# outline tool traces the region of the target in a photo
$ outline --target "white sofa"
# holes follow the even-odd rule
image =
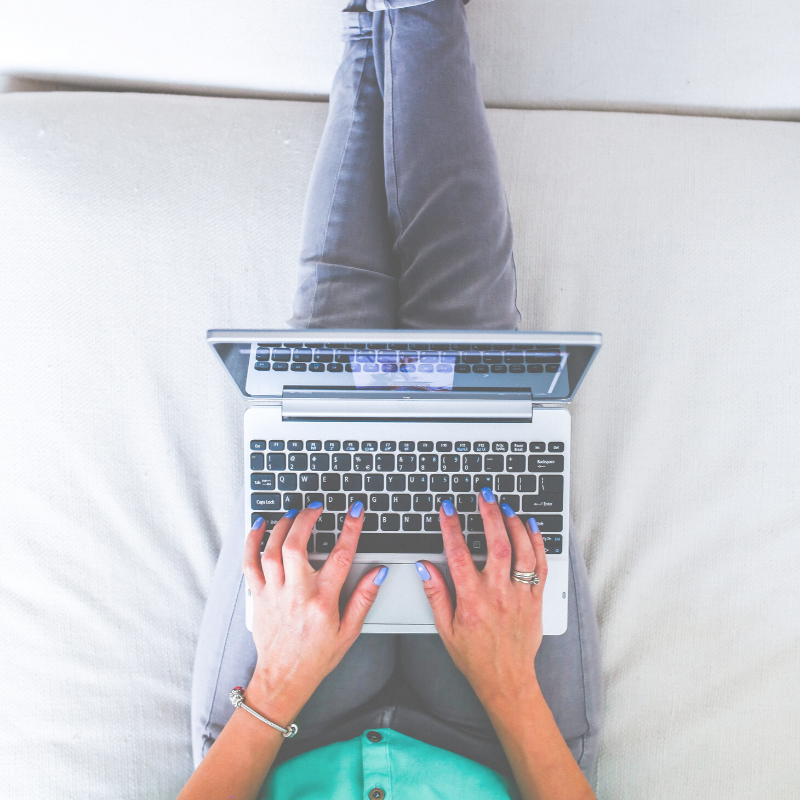
[[[6,714],[0,737],[0,796],[34,798],[171,798],[190,774],[189,689],[195,639],[215,559],[240,484],[240,396],[203,342],[208,327],[268,327],[282,324],[289,314],[303,194],[326,112],[324,103],[105,92],[41,92],[0,94],[0,316],[4,332],[0,374],[1,628],[0,689]],[[786,121],[516,108],[490,110],[515,226],[524,328],[602,331],[606,342],[574,405],[574,509],[600,617],[606,692],[606,721],[596,783],[599,797],[624,800],[796,798],[800,699],[794,687],[798,668],[800,595],[795,576],[800,550],[796,341],[800,326],[800,125]],[[496,42],[493,74],[502,75],[504,48]],[[782,117],[794,114],[788,80]],[[490,39],[475,46],[487,58]],[[473,0],[468,14],[487,13]]]

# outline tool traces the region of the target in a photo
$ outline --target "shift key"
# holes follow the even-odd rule
[[[281,495],[278,493],[251,493],[251,510],[281,510]]]

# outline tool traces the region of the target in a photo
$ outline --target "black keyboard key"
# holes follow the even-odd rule
[[[293,350],[293,354],[292,357],[294,362],[310,362],[312,358],[312,351],[309,349],[302,348]]]
[[[384,491],[384,475],[380,474],[369,474],[364,476],[364,487],[365,491],[380,492]]]
[[[564,472],[564,457],[560,455],[554,455],[538,456],[532,455],[528,457],[528,472]]]
[[[556,514],[540,514],[538,513],[533,515],[529,514],[524,516],[520,514],[520,518],[526,525],[528,520],[532,515],[536,520],[542,533],[561,532],[563,529],[563,516]]]
[[[335,515],[332,513],[322,513],[315,524],[316,530],[331,531],[335,529]]]
[[[489,373],[489,365],[480,363],[472,365],[472,371],[475,373]]]
[[[439,461],[438,455],[430,453],[419,454],[419,471],[424,472],[434,472],[438,471]]]
[[[326,366],[326,370],[329,372],[343,372],[343,364],[339,363],[328,363]]]
[[[358,545],[357,552],[362,553],[402,553],[439,554],[443,552],[443,542],[441,534],[419,533],[397,533],[393,534],[377,533],[361,534]]]
[[[508,367],[510,373],[514,373],[517,374],[525,372],[525,366],[522,364],[513,364]]]
[[[436,444],[436,451],[443,453],[447,453],[452,452],[453,446],[452,442],[446,441],[438,441]]]
[[[380,515],[380,520],[381,530],[386,531],[400,531],[400,515],[395,513],[385,513]],[[361,540],[359,543],[359,551],[364,552],[360,550]]]
[[[297,489],[297,475],[293,473],[282,473],[277,475],[277,487],[279,491],[293,491]]]
[[[434,448],[433,441],[420,441],[417,445],[417,450],[420,452],[432,452]]]
[[[370,495],[370,500],[369,507],[371,511],[388,511],[390,506],[390,496],[387,494],[378,493]]]
[[[470,452],[471,446],[470,442],[463,441],[459,441],[455,443],[455,451],[461,453],[466,453]]]
[[[324,449],[330,452],[335,451],[339,451],[341,448],[341,443],[336,440],[327,440],[324,444]]]
[[[467,518],[467,530],[473,532],[480,532],[484,531],[483,520],[480,514],[469,514]]]
[[[452,490],[455,492],[470,492],[472,488],[472,483],[471,476],[467,475],[453,475],[451,480]]]
[[[306,440],[306,451],[322,451],[322,442],[319,440]]]
[[[375,469],[380,472],[393,472],[395,468],[395,456],[391,453],[381,453],[375,456]]]
[[[272,365],[272,371],[288,371],[289,367],[289,363],[282,363],[274,362]]]
[[[317,533],[315,538],[316,546],[316,553],[330,553],[335,545],[336,537],[334,533]]]
[[[317,349],[314,354],[314,362],[319,363],[331,363],[333,360],[333,351],[329,349]]]
[[[402,515],[402,527],[404,531],[418,531],[422,530],[422,518],[420,514],[408,513]]]
[[[544,442],[530,442],[529,447],[530,451],[534,453],[545,452],[546,447]]]
[[[485,354],[483,357],[483,363],[489,364],[496,365],[500,363],[503,359],[502,355],[491,354]]]
[[[423,492],[428,490],[428,476],[425,474],[414,474],[408,476],[408,490],[414,492]]]
[[[550,373],[554,373],[558,372],[559,368],[559,364],[546,364],[545,367],[545,372]]]
[[[271,473],[253,473],[251,476],[251,489],[268,490],[275,490],[275,475]]]
[[[563,493],[540,493],[536,495],[522,495],[522,510],[525,512],[535,512],[539,511],[546,512],[558,512],[563,511]]]
[[[482,469],[483,456],[475,454],[471,454],[463,456],[463,468],[465,472],[480,472]]]
[[[526,465],[526,457],[523,455],[508,455],[506,458],[506,472],[524,472]]]
[[[513,354],[506,353],[504,356],[504,362],[507,364],[519,364],[524,362],[524,358],[522,354]]]
[[[290,350],[283,348],[274,348],[272,351],[272,360],[279,362],[287,362],[290,360],[291,354]]]
[[[430,532],[437,532],[441,530],[440,522],[438,514],[424,514],[424,530]]]
[[[379,531],[379,516],[375,513],[364,513],[363,518],[362,531]]]
[[[433,497],[429,494],[415,494],[413,497],[413,510],[417,512],[433,511]]]
[[[435,474],[430,476],[430,490],[436,492],[447,492],[450,488],[450,476],[445,474]]]
[[[309,460],[310,464],[310,469],[313,471],[328,471],[330,468],[329,461],[330,463],[330,457],[328,453],[312,453]]]
[[[342,453],[338,454],[335,454],[331,456],[332,470],[340,472],[346,472],[351,470],[352,466],[352,456],[348,453]]]
[[[307,371],[307,365],[304,363],[291,363],[291,370],[299,372]]]
[[[563,442],[550,442],[548,445],[548,451],[555,453],[560,453],[564,452],[565,447]]]
[[[263,510],[279,510],[281,507],[281,495],[277,493],[251,493],[251,509],[256,511]]]
[[[347,517],[347,513],[337,513],[337,527],[339,531],[343,530],[344,524]]]
[[[492,364],[490,368],[492,373],[505,373],[508,371],[508,367],[504,364]]]
[[[343,349],[337,349],[334,356],[335,362],[341,370],[343,364],[350,363],[355,357],[354,350],[345,348]]]
[[[256,519],[260,516],[265,520],[265,531],[269,531],[273,529],[276,523],[284,516],[282,512],[277,513],[259,512],[255,512],[251,514],[251,526],[253,525]]]
[[[514,475],[501,474],[496,476],[495,477],[495,493],[514,492]]]
[[[487,553],[486,538],[484,534],[467,535],[467,544],[468,548],[473,555],[486,555]]]
[[[359,447],[359,442],[352,440],[346,440],[343,444],[343,448],[345,451],[352,452],[358,451]]]
[[[267,456],[267,470],[276,472],[286,470],[286,455],[283,453],[269,453]]]
[[[536,485],[537,479],[535,475],[521,475],[517,477],[517,491],[521,493],[532,493],[536,491]]]
[[[362,491],[363,485],[363,477],[361,474],[353,473],[348,473],[343,476],[343,490],[347,492],[358,492]]]
[[[326,510],[331,511],[344,511],[346,508],[346,495],[342,493],[328,493],[326,496]]]
[[[484,453],[489,452],[490,447],[488,442],[475,442],[473,445],[473,451],[477,453]]]
[[[271,371],[271,366],[269,362],[261,361],[257,361],[254,366],[257,371]]]
[[[262,451],[266,450],[266,440],[251,440],[250,444],[251,450],[256,451]]]
[[[299,477],[299,487],[301,491],[316,492],[319,488],[319,475],[314,473],[302,473]]]
[[[373,468],[373,462],[374,456],[370,453],[361,453],[353,456],[353,469],[362,472],[371,472]]]
[[[404,492],[406,489],[406,475],[388,475],[386,478],[386,490],[390,492]]]
[[[554,492],[563,493],[564,479],[563,475],[541,475],[539,481],[539,492]]]
[[[563,552],[563,537],[559,534],[543,534],[542,537],[545,549],[545,553],[548,555],[555,554],[559,554]]]
[[[290,470],[297,471],[304,471],[308,469],[308,455],[305,453],[290,453],[288,459],[288,466]]]
[[[340,483],[341,479],[341,475],[334,473],[329,473],[321,475],[321,488],[327,492],[336,492],[340,491],[341,485]]]
[[[508,443],[504,442],[492,442],[492,449],[494,453],[501,452],[508,452]]]
[[[415,449],[415,443],[412,441],[401,441],[399,444],[399,448],[400,452],[413,452]]]
[[[505,458],[501,455],[487,455],[484,459],[484,469],[488,472],[502,472],[504,469],[505,463],[504,465]]]
[[[293,451],[303,451],[303,440],[289,440],[288,445],[288,450]]]
[[[440,509],[441,505],[444,500],[449,500],[453,504],[455,503],[454,496],[455,495],[448,493],[444,494],[435,494],[435,510],[437,511]]]
[[[397,456],[397,468],[399,472],[416,472],[416,455],[410,454],[401,454]]]
[[[283,504],[284,510],[297,509],[299,510],[303,508],[303,495],[300,493],[290,493],[292,492],[283,494]]]
[[[473,478],[473,490],[476,494],[480,492],[482,488],[487,487],[491,489],[492,485],[492,476],[488,475],[475,475]]]
[[[324,505],[324,494],[320,493],[305,493],[305,507],[307,507],[314,502],[318,502]]]
[[[460,471],[461,456],[454,454],[450,454],[441,456],[442,470],[446,472],[455,472]]]
[[[396,442],[392,441],[381,441],[380,448],[381,452],[394,452],[397,448]]]
[[[313,363],[308,365],[309,372],[325,372],[325,365],[321,363]]]
[[[456,496],[456,508],[458,512],[477,512],[477,497],[473,494],[460,494]]]
[[[263,453],[254,452],[250,454],[250,469],[256,471],[260,471],[264,469],[264,461],[265,461]],[[273,469],[270,466],[269,469]]]
[[[367,452],[373,452],[377,451],[378,447],[378,443],[375,441],[365,441],[361,443],[361,450]]]
[[[285,447],[285,442],[282,440],[269,440],[269,451],[283,451]]]
[[[539,373],[543,372],[543,366],[540,364],[528,364],[526,367],[528,373]]]
[[[366,494],[362,493],[353,493],[348,495],[348,508],[351,508],[353,504],[360,501],[365,508],[368,506],[368,498]]]
[[[407,494],[394,494],[391,496],[392,508],[393,511],[410,511],[411,507],[411,496]]]
[[[270,355],[270,348],[266,347],[258,347],[256,351],[256,357],[257,361],[269,361]]]
[[[518,495],[504,494],[500,496],[500,503],[509,505],[515,512],[520,512],[520,499]]]

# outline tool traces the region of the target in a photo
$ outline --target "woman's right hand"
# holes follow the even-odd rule
[[[455,608],[443,576],[430,561],[419,562],[418,567],[434,616],[437,629],[455,664],[467,678],[486,709],[508,699],[515,705],[538,690],[534,666],[534,658],[542,640],[542,597],[547,574],[547,565],[543,541],[537,525],[527,528],[509,506],[499,507],[491,491],[485,488],[478,499],[487,543],[487,557],[484,569],[479,571],[473,561],[452,504],[444,502],[440,510],[440,521],[446,554],[456,593]],[[511,580],[511,569],[526,572],[536,572],[539,578],[538,586]]]

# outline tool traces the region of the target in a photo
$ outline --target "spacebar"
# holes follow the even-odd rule
[[[425,533],[366,533],[362,532],[358,543],[357,552],[362,553],[419,553],[438,554],[443,552],[443,540],[441,534]]]

